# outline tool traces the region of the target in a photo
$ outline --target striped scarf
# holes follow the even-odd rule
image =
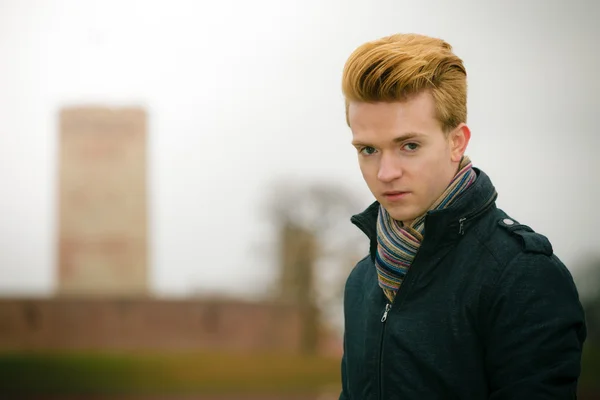
[[[389,301],[393,302],[395,295],[401,284],[419,248],[425,233],[425,219],[426,213],[413,221],[410,226],[406,226],[401,222],[393,219],[383,207],[379,207],[379,213],[377,223],[377,240],[378,244],[375,260],[379,284]],[[461,161],[458,172],[445,191],[428,210],[439,210],[447,207],[467,188],[476,180],[476,174],[469,159],[466,155]]]

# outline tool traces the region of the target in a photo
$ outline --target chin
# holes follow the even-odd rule
[[[409,210],[405,207],[393,206],[382,204],[388,213],[394,220],[401,221],[411,221],[415,219],[420,215],[413,210]]]

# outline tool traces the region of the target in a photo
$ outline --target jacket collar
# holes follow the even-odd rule
[[[489,209],[495,206],[495,201],[497,197],[497,193],[489,177],[481,169],[473,168],[477,175],[475,182],[460,195],[450,207],[441,210],[429,211],[426,216],[425,223],[425,239],[429,242],[433,241],[439,244],[457,240],[468,231],[475,221]],[[370,240],[370,249],[371,257],[375,257],[377,246],[377,232],[376,227],[380,204],[376,200],[364,211],[351,217],[351,222],[364,232]]]

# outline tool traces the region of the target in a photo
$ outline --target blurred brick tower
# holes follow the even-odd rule
[[[147,118],[144,110],[135,108],[66,108],[60,112],[59,162],[58,257],[58,295],[97,296],[135,296],[148,294],[147,176]]]

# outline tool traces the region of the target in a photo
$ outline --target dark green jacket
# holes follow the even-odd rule
[[[504,399],[508,400],[575,399],[582,348],[586,335],[584,315],[571,274],[555,255],[547,238],[520,224],[495,206],[496,191],[485,173],[475,168],[478,178],[448,209],[427,214],[425,238],[391,307],[378,284],[374,260],[376,248],[376,223],[379,204],[375,203],[351,220],[370,238],[370,253],[352,271],[345,286],[344,305],[345,326],[341,400]]]

